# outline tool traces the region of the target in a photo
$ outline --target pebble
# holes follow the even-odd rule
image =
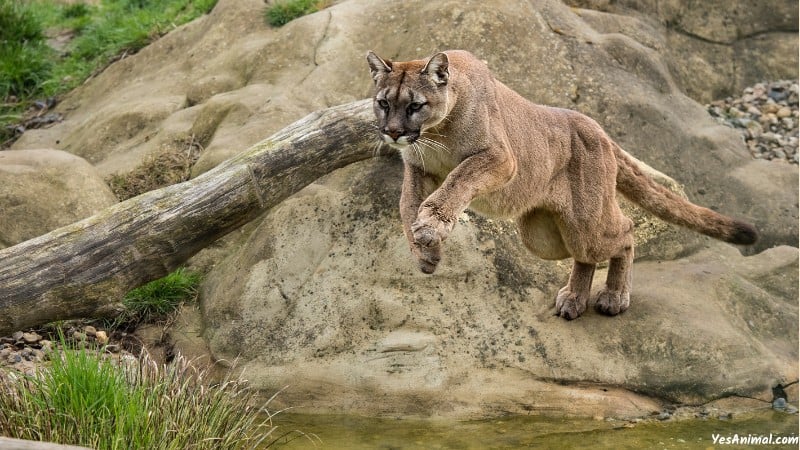
[[[22,338],[23,341],[27,344],[34,344],[40,341],[42,338],[38,333],[32,332],[28,332],[30,333],[23,333]]]
[[[773,409],[780,410],[782,410],[786,408],[787,403],[785,398],[780,397],[775,399],[772,403]]]
[[[104,331],[97,331],[95,335],[95,337],[98,343],[102,345],[107,344],[109,339],[106,332]]]
[[[736,98],[730,97],[712,102],[706,106],[707,111],[720,123],[740,131],[751,154],[754,158],[798,164],[800,157],[798,153],[798,94],[800,90],[797,80],[784,80],[766,83],[758,83],[744,89],[741,97]]]

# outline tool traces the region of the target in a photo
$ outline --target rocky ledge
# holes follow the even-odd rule
[[[720,123],[740,130],[750,152],[756,159],[779,160],[797,164],[800,157],[798,153],[798,83],[795,79],[765,83],[759,83],[744,89],[742,96],[737,98],[729,97],[706,105],[709,112]]]

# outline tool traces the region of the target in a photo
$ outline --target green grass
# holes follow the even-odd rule
[[[53,365],[34,376],[21,376],[0,383],[0,436],[86,446],[100,450],[137,449],[250,449],[266,443],[275,429],[271,421],[272,415],[251,406],[256,396],[242,382],[230,381],[209,385],[207,372],[196,370],[180,357],[167,366],[160,366],[144,357],[137,363],[114,362],[95,352],[83,350],[69,350],[49,355]]]
[[[68,4],[54,0],[0,0],[0,148],[14,140],[9,126],[20,121],[35,100],[60,95],[76,87],[87,78],[122,56],[132,54],[174,28],[210,11],[218,0],[102,0],[96,5],[81,3]],[[46,44],[46,35],[67,35],[73,37],[60,53]]]
[[[126,311],[120,317],[116,318],[113,327],[117,328],[123,325],[132,325],[157,322],[169,318],[182,304],[194,301],[196,297],[201,276],[197,273],[180,268],[165,277],[151,282],[129,292],[122,301]]]
[[[279,27],[297,18],[323,9],[331,4],[329,0],[279,0],[265,10],[265,19],[267,23],[275,27]]]
[[[36,92],[38,86],[45,82],[51,74],[53,53],[46,45],[42,19],[37,15],[35,10],[25,2],[10,0],[0,0],[0,98],[4,99],[10,96],[23,96]]]

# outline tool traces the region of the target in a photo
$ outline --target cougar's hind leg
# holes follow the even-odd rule
[[[534,210],[517,220],[520,236],[526,247],[534,254],[543,259],[556,260],[568,258],[572,255],[565,244],[560,227],[554,214],[545,210]],[[559,291],[556,297],[556,315],[569,320],[579,317],[585,310],[588,302],[592,280],[595,268],[595,263],[584,263],[576,260],[574,264],[568,284]]]
[[[580,316],[586,309],[590,293],[595,267],[595,263],[583,263],[576,260],[573,265],[572,271],[567,285],[560,289],[556,297],[556,315],[568,320],[573,320]]]
[[[597,293],[595,300],[595,308],[600,312],[607,315],[614,316],[627,310],[630,305],[630,295],[632,280],[632,266],[634,254],[633,238],[631,233],[626,236],[620,252],[617,256],[610,258],[608,273],[605,287]]]

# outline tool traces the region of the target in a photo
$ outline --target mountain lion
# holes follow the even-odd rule
[[[651,213],[667,221],[733,244],[753,244],[758,238],[754,226],[690,203],[647,177],[632,158],[609,137],[594,120],[578,112],[533,104],[493,77],[487,66],[467,51],[447,51],[422,60],[395,63],[368,52],[367,59],[375,85],[374,108],[381,140],[400,151],[405,165],[400,207],[403,229],[422,272],[432,274],[439,263],[442,243],[452,230],[458,217],[467,207],[488,216],[514,219],[526,248],[543,259],[575,259],[568,284],[558,292],[555,303],[557,316],[574,320],[586,310],[596,263],[610,259],[605,288],[594,296],[597,310],[613,316],[629,308],[634,239],[632,221],[621,212],[615,194],[616,190]]]

